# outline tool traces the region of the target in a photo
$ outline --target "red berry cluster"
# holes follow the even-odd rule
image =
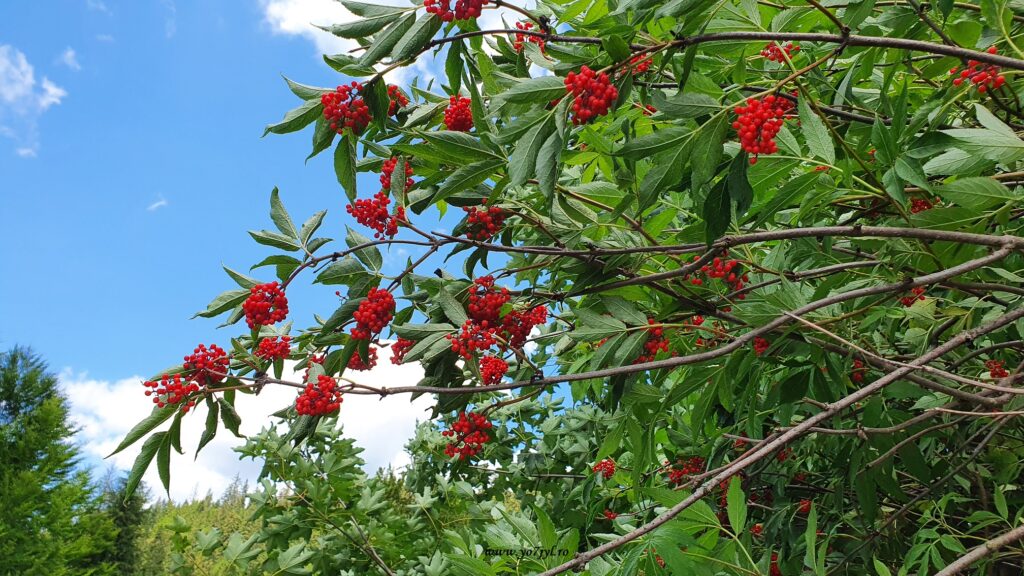
[[[742,438],[734,440],[733,448],[735,451],[742,452],[746,450],[748,443],[748,441]]]
[[[634,74],[641,74],[647,72],[650,68],[653,57],[649,55],[638,55],[630,58],[629,64]]]
[[[326,354],[322,354],[318,355],[312,354],[309,358],[307,362],[307,367],[304,373],[303,382],[308,382],[310,374],[311,367],[315,364],[319,365],[323,365],[326,359]]]
[[[778,462],[784,462],[790,458],[792,454],[792,449],[788,448],[784,448],[776,454],[776,458]]]
[[[470,319],[484,327],[494,326],[500,317],[502,307],[510,301],[511,297],[507,288],[503,287],[495,289],[495,281],[493,276],[488,275],[474,279],[474,286],[468,297],[467,311]]]
[[[910,211],[915,214],[924,211],[931,209],[940,203],[940,199],[917,198],[911,199],[911,206]]]
[[[507,372],[509,367],[507,363],[502,359],[495,356],[488,355],[481,358],[479,365],[483,385],[487,386],[498,384]]]
[[[805,516],[809,514],[811,510],[812,506],[812,501],[809,499],[801,499],[798,505],[797,512],[801,515]]]
[[[287,358],[290,352],[290,336],[283,336],[281,337],[266,337],[261,340],[255,353],[255,356],[262,359],[273,361]]]
[[[905,307],[911,307],[916,301],[920,300],[922,301],[926,299],[924,295],[926,290],[925,287],[916,287],[910,290],[910,295],[900,298],[900,303]]]
[[[956,76],[953,81],[954,86],[960,87],[966,79],[976,87],[979,93],[984,93],[991,89],[998,89],[1005,83],[1005,79],[1000,73],[1000,67],[993,65],[984,65],[976,60],[969,60],[967,67],[960,71],[959,67],[955,67],[950,70],[950,74]],[[986,51],[990,54],[997,54],[997,48],[993,46]]]
[[[460,96],[451,96],[449,103],[444,112],[444,123],[448,130],[466,132],[473,128],[473,119],[470,107],[471,99]]]
[[[459,332],[445,336],[451,343],[451,351],[457,354],[468,360],[471,359],[476,351],[482,351],[488,349],[496,344],[495,331],[493,328],[485,328],[476,324],[471,320],[467,320],[463,325]]]
[[[994,379],[1000,379],[1008,377],[1009,373],[1004,366],[1004,361],[993,359],[985,362],[985,366],[989,371],[990,377]]]
[[[778,555],[776,552],[772,552],[770,559],[770,576],[783,576],[780,568],[778,564]]]
[[[325,119],[330,122],[330,128],[341,135],[347,127],[355,134],[360,134],[369,123],[371,118],[368,107],[363,98],[357,95],[362,91],[363,85],[354,81],[350,84],[338,86],[334,92],[325,93],[320,97],[324,108],[323,113]]]
[[[308,383],[303,392],[296,398],[296,410],[299,415],[319,416],[329,414],[338,410],[342,401],[341,393],[334,378],[324,375],[319,375],[316,383]]]
[[[671,485],[676,486],[684,483],[689,476],[701,473],[704,469],[705,463],[704,457],[694,456],[684,460],[680,460],[678,464],[672,466],[668,473],[668,481]],[[664,463],[668,464],[668,460]]]
[[[288,302],[284,292],[279,286],[278,281],[262,284],[251,287],[250,295],[242,305],[248,326],[253,329],[266,325],[274,324],[285,319],[288,313]]]
[[[184,357],[183,369],[188,373],[188,380],[194,381],[202,385],[206,385],[223,381],[228,370],[229,359],[224,350],[215,344],[211,344],[208,349],[205,345],[201,344],[194,349],[192,354]]]
[[[393,237],[397,233],[398,223],[405,220],[405,212],[404,207],[398,206],[393,214],[388,214],[388,206],[390,202],[386,190],[382,190],[369,199],[358,199],[352,204],[346,206],[346,211],[361,224],[375,230],[374,237],[380,239]],[[385,179],[382,174],[381,180]]]
[[[601,474],[605,479],[610,479],[614,474],[616,470],[616,464],[614,460],[610,458],[606,458],[593,465],[592,470],[595,473]]]
[[[353,314],[353,319],[357,321],[357,326],[351,330],[351,334],[354,339],[369,340],[375,335],[380,333],[393,317],[395,309],[395,300],[391,293],[385,289],[371,288],[368,294]]]
[[[477,18],[481,15],[482,7],[488,4],[488,0],[456,0],[455,4],[454,11],[450,8],[450,0],[424,0],[424,6],[428,13],[436,14],[444,22],[450,22],[454,20],[464,20]]]
[[[794,53],[800,50],[799,46],[795,45],[791,42],[787,42],[783,47],[774,42],[771,42],[762,49],[761,55],[770,61],[779,62],[783,62]]]
[[[482,324],[471,319],[466,321],[459,332],[446,336],[451,342],[451,350],[466,359],[472,358],[474,352],[485,350],[498,343],[498,336],[504,341],[498,348],[503,351],[509,349],[518,349],[523,347],[529,334],[535,326],[547,323],[547,308],[543,306],[537,306],[532,309],[524,311],[511,310],[498,322]]]
[[[754,350],[756,355],[760,356],[766,352],[770,346],[770,342],[766,339],[761,337],[755,337],[753,344]]]
[[[515,50],[518,52],[522,51],[524,42],[529,42],[537,44],[543,54],[545,44],[544,39],[538,36],[516,33],[513,45]],[[533,22],[529,21],[515,22],[516,29],[521,30],[532,30],[534,26]]]
[[[394,116],[399,109],[403,108],[409,104],[409,100],[407,98],[402,92],[398,86],[394,85],[388,85],[387,89],[389,100],[388,116]]]
[[[603,517],[608,520],[614,520],[617,518],[618,514],[609,509],[605,509],[603,513]]]
[[[749,280],[748,275],[740,270],[741,262],[734,259],[724,260],[719,257],[715,257],[710,264],[706,264],[700,268],[699,273],[713,279],[720,279],[727,283],[732,291],[736,291],[741,290]],[[698,286],[702,286],[704,281],[699,274],[695,274],[690,280],[691,284]],[[740,294],[735,297],[740,300],[745,299],[745,294]],[[694,262],[699,260],[700,256],[694,256]],[[727,252],[722,254],[727,257]]]
[[[668,352],[669,348],[669,342],[664,336],[664,330],[660,325],[654,326],[658,323],[653,319],[648,319],[648,324],[652,326],[647,329],[648,335],[642,352],[633,362],[633,364],[639,364],[653,361],[659,351]]]
[[[503,227],[506,216],[505,211],[501,208],[496,206],[486,207],[486,198],[482,203],[483,207],[479,208],[472,206],[462,208],[467,214],[467,219],[466,234],[468,238],[481,241],[487,240],[500,233]]]
[[[414,341],[399,337],[395,343],[391,345],[392,356],[391,359],[392,364],[398,365],[404,363],[404,358],[408,351],[417,343]]]
[[[752,526],[750,530],[751,534],[756,537],[762,535],[763,531],[763,524],[757,523]]]
[[[484,444],[492,440],[487,432],[492,428],[492,423],[480,414],[462,412],[450,428],[441,434],[452,439],[445,449],[445,455],[449,457],[457,456],[463,460],[474,456],[482,450]]]
[[[867,370],[862,360],[858,359],[854,359],[852,362],[853,369],[851,371],[850,377],[852,382],[858,383],[863,381],[865,374]]]
[[[519,349],[524,346],[529,335],[535,326],[542,325],[547,322],[548,311],[546,306],[540,305],[524,311],[512,310],[502,319],[503,336],[509,348]]]
[[[391,190],[391,180],[393,172],[398,162],[396,156],[384,161],[382,165],[382,172],[380,179],[383,191]],[[412,187],[414,183],[412,179],[413,173],[413,168],[407,160],[405,163],[405,176],[406,174],[405,190],[407,191]]]
[[[773,95],[769,95],[760,100],[752,98],[746,101],[746,106],[736,107],[737,120],[731,125],[737,132],[742,149],[750,154],[750,163],[755,164],[759,154],[771,154],[777,152],[777,146],[774,139],[782,127],[785,116],[793,106],[790,100]]]
[[[365,361],[358,351],[351,356],[347,365],[348,369],[359,371],[365,371],[370,370],[376,366],[377,360],[377,353],[376,349],[371,347],[368,351],[368,361]]]
[[[574,99],[572,106],[573,114],[573,123],[577,125],[584,124],[601,115],[607,114],[611,106],[618,97],[618,91],[611,83],[610,79],[606,73],[597,74],[587,66],[583,64],[579,73],[569,72],[564,82],[567,90]]]
[[[187,380],[179,374],[163,375],[159,381],[146,381],[143,386],[152,389],[145,391],[146,396],[154,395],[154,403],[160,408],[170,405],[181,403],[188,395],[199,391],[200,387],[195,381]],[[190,400],[182,406],[182,412],[187,413],[195,404],[194,400]]]

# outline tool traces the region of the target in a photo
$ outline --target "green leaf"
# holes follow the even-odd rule
[[[156,457],[158,471],[158,475],[165,490],[169,496],[170,472],[170,457],[171,447],[170,436],[165,434],[159,446]]]
[[[661,90],[652,91],[652,105],[661,113],[672,118],[694,118],[719,112],[722,106],[714,99],[707,95],[698,93],[679,93],[667,98]]]
[[[295,95],[304,100],[316,100],[318,103],[320,98],[323,94],[332,92],[335,90],[328,88],[323,88],[306,85],[292,81],[291,79],[284,77],[285,80],[290,89]]]
[[[108,455],[107,458],[120,452],[140,439],[161,424],[169,419],[175,412],[178,406],[172,405],[167,405],[162,408],[156,407],[152,410],[151,414],[131,429],[115,450]]]
[[[988,129],[947,129],[940,132],[957,139],[956,147],[968,153],[975,153],[990,160],[998,162],[1012,162],[1024,157],[1024,141],[1014,135]]]
[[[414,23],[396,44],[392,54],[392,59],[396,61],[404,60],[420,52],[437,32],[441,28],[442,22],[435,14],[428,14],[418,19]]]
[[[383,259],[379,249],[375,246],[367,246],[354,252],[356,258],[365,265],[375,270],[380,270],[383,264]],[[369,238],[350,228],[346,227],[347,232],[345,240],[349,248],[354,248],[361,245],[368,244],[372,242]]]
[[[972,210],[981,211],[997,206],[1001,206],[1021,199],[1021,195],[1011,190],[997,180],[986,177],[969,177],[956,180],[937,189],[937,193],[945,200]]]
[[[628,60],[632,54],[629,46],[621,36],[615,34],[611,34],[601,39],[602,46],[614,62],[622,62]]]
[[[748,180],[747,172],[750,164],[746,152],[739,152],[730,164],[729,172],[726,178],[726,186],[730,199],[736,203],[736,213],[737,217],[742,216],[752,204],[753,200],[753,190]]]
[[[356,170],[355,156],[356,158],[355,139],[350,134],[346,134],[339,142],[335,149],[334,162],[335,173],[338,181],[345,192],[350,202],[356,201],[357,193]]]
[[[437,294],[435,298],[448,319],[457,326],[463,325],[468,319],[467,313],[463,307],[446,288],[442,287]]]
[[[564,146],[562,135],[555,129],[548,137],[539,150],[536,169],[537,173],[538,186],[542,193],[549,197],[553,194],[558,178],[560,165],[559,163]]]
[[[282,134],[294,132],[302,129],[306,126],[315,121],[318,117],[322,116],[323,106],[317,98],[316,100],[308,100],[298,107],[287,112],[282,120],[275,124],[271,124],[266,127],[263,136],[269,133]]]
[[[447,156],[457,161],[466,163],[475,162],[488,157],[498,158],[494,153],[483,145],[477,137],[463,132],[440,130],[439,131],[425,132],[420,134],[427,142],[434,145]]]
[[[392,330],[400,337],[415,341],[419,341],[435,334],[448,334],[456,331],[457,327],[446,323],[431,323],[427,324],[415,324],[393,325]]]
[[[207,414],[204,431],[202,435],[196,451],[196,459],[199,453],[215,436],[218,428],[219,408],[219,404],[212,400],[212,396],[207,396],[206,400],[207,410]]]
[[[410,12],[390,25],[374,38],[358,61],[360,65],[369,66],[376,63],[391,53],[397,44],[409,31],[416,19],[416,12]]]
[[[312,236],[320,227],[327,212],[326,210],[321,210],[316,213],[303,224],[299,232],[299,240],[304,245],[308,244],[309,241]]]
[[[359,17],[370,18],[398,14],[408,11],[409,8],[372,4],[354,1],[355,0],[340,0],[347,10]]]
[[[126,499],[134,493],[141,479],[166,437],[166,432],[159,432],[149,437],[143,445],[139,455],[136,459],[126,481],[124,493]],[[177,409],[179,407],[175,405],[167,408]]]
[[[705,240],[710,245],[727,231],[732,219],[730,195],[725,190],[724,179],[714,186],[705,201],[702,213],[702,217],[705,222]]]
[[[506,163],[501,159],[495,158],[483,160],[462,166],[450,174],[431,201],[435,203],[458,193],[475,187],[494,175],[495,171]]]
[[[712,180],[715,174],[723,152],[723,144],[729,124],[725,114],[721,114],[703,125],[695,141],[690,158],[692,169],[691,179],[693,188],[698,189]]]
[[[314,556],[314,552],[305,550],[306,542],[299,542],[279,554],[276,559],[278,567],[277,573],[282,573],[294,575],[304,575],[312,573],[311,569],[305,567],[306,563]]]
[[[798,104],[799,116],[801,124],[801,131],[811,153],[824,160],[831,165],[835,164],[836,159],[834,145],[830,135],[822,119],[812,111],[805,98],[798,98]]]
[[[595,341],[621,333],[626,331],[627,327],[624,323],[614,317],[602,315],[586,309],[575,310],[576,322],[575,328],[569,335],[579,341]]]
[[[242,304],[250,296],[251,290],[232,290],[221,293],[210,302],[205,310],[194,315],[193,317],[199,317],[210,318],[215,317]]]
[[[381,30],[388,25],[397,20],[404,9],[395,10],[380,13],[364,19],[351,22],[341,23],[328,26],[319,26],[317,27],[339,37],[351,39],[360,39],[373,34]]]
[[[873,565],[878,576],[893,576],[889,568],[875,557],[872,557]]]
[[[538,156],[549,134],[553,132],[555,128],[553,116],[549,116],[547,120],[534,126],[516,145],[510,158],[508,167],[510,183],[513,186],[521,186],[534,175]]]
[[[288,251],[299,251],[302,247],[296,241],[279,233],[266,230],[261,231],[249,231],[250,236],[258,243]]]
[[[555,99],[566,95],[566,90],[564,79],[556,76],[543,76],[522,81],[518,81],[509,89],[499,94],[494,98],[513,104],[549,103]]]
[[[222,397],[217,399],[217,401],[220,406],[221,418],[226,428],[230,431],[237,437],[241,438],[243,437],[239,432],[239,427],[241,423],[241,419],[237,412],[231,403],[230,403]]]
[[[638,160],[649,157],[658,152],[682,145],[692,134],[688,128],[681,126],[671,126],[628,141],[616,153],[631,160]]]
[[[742,479],[738,476],[733,476],[730,482],[727,494],[727,513],[733,534],[741,534],[744,532],[747,513],[747,504],[746,497],[742,489]]]
[[[313,282],[328,285],[349,284],[355,279],[365,274],[365,270],[356,258],[349,255],[339,260],[333,262],[320,272]]]

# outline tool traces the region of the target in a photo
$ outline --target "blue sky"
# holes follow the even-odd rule
[[[245,230],[273,227],[268,218],[269,191],[277,185],[294,219],[301,221],[318,209],[330,210],[321,233],[342,240],[345,224],[354,224],[344,211],[346,200],[334,176],[329,151],[305,164],[312,132],[262,138],[263,127],[300,103],[287,89],[281,74],[310,85],[333,86],[342,80],[319,57],[352,46],[312,28],[310,22],[327,24],[352,17],[334,0],[131,0],[69,0],[58,2],[5,2],[0,5],[0,202],[0,267],[0,347],[31,345],[61,376],[90,463],[96,464],[148,410],[140,380],[176,363],[198,343],[225,343],[238,329],[216,330],[219,321],[189,318],[219,292],[236,287],[221,269],[223,264],[244,272],[271,251],[252,242]],[[366,449],[370,467],[401,462],[401,446],[427,404],[389,397],[383,404],[370,399],[342,414],[347,429]],[[193,463],[191,453],[176,460],[172,496],[222,489],[235,473],[250,477],[256,469],[237,463],[230,450],[237,442],[222,436]],[[338,304],[332,287],[313,287],[301,282],[289,291],[293,318],[299,326],[309,324],[313,312],[328,313]],[[250,406],[241,405],[244,431],[255,432],[294,392],[263,396]],[[420,378],[417,366],[373,375],[394,384],[411,384]],[[120,469],[130,466],[133,450],[111,460]],[[384,272],[394,272],[406,257],[395,252]],[[377,186],[375,175],[362,175],[363,192]],[[188,429],[198,433],[204,414],[200,409]],[[426,218],[418,223],[431,229],[439,224]],[[252,274],[270,280],[270,268]]]
[[[268,10],[302,3],[215,1],[200,2],[85,0],[78,2],[8,2],[0,10],[0,43],[9,59],[21,54],[34,71],[33,98],[44,99],[43,80],[61,92],[59,102],[18,111],[11,106],[0,116],[0,124],[9,126],[6,138],[0,137],[0,174],[4,174],[2,259],[5,279],[0,289],[4,320],[0,325],[0,345],[30,344],[56,367],[70,367],[104,380],[151,373],[176,361],[199,342],[222,341],[227,334],[215,334],[216,321],[188,319],[215,295],[235,286],[220,269],[221,263],[243,271],[267,254],[244,231],[271,226],[267,217],[268,192],[276,185],[293,216],[300,221],[320,208],[330,210],[324,233],[339,239],[344,237],[344,198],[332,171],[329,152],[302,165],[309,148],[310,132],[261,138],[262,128],[299,103],[282,82],[281,73],[309,84],[334,85],[341,79],[318,59],[318,46],[305,34],[289,34],[269,19]],[[331,310],[333,289],[297,293],[294,317],[302,324],[312,310]],[[375,177],[364,174],[369,189]],[[271,279],[271,269],[256,272]]]

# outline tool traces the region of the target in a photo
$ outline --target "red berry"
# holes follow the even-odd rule
[[[763,526],[760,522],[751,527],[750,531],[753,536],[761,536],[763,532]]]
[[[352,355],[347,365],[348,369],[359,371],[365,371],[370,370],[376,366],[377,360],[377,352],[375,348],[370,347],[368,351],[368,361],[365,361],[358,351]]]
[[[564,82],[569,95],[573,97],[572,112],[573,123],[577,125],[584,124],[597,117],[608,113],[618,97],[618,91],[612,84],[607,74],[603,73],[597,74],[587,66],[583,64],[579,73],[569,72]]]
[[[737,132],[742,149],[751,154],[750,163],[755,164],[759,154],[771,154],[777,152],[777,146],[774,139],[781,129],[784,119],[794,105],[787,99],[768,94],[762,99],[748,99],[745,106],[736,107],[737,120],[731,125]]]
[[[655,320],[649,318],[647,323],[651,326],[647,330],[647,339],[645,342],[643,351],[640,354],[633,362],[633,364],[639,364],[654,361],[658,352],[668,352],[669,348],[669,342],[664,336],[664,331],[662,327],[658,326]]]
[[[989,369],[990,377],[994,379],[1000,379],[1008,377],[1009,373],[1004,366],[1004,361],[993,359],[985,362],[985,367]]]
[[[926,299],[924,295],[926,290],[925,287],[916,287],[910,290],[910,295],[900,298],[901,304],[905,307],[910,307],[917,301]]]
[[[445,448],[445,455],[450,458],[458,456],[461,461],[474,456],[482,450],[484,445],[492,439],[487,432],[494,426],[481,414],[462,412],[448,430],[442,433],[445,437],[452,438]]]
[[[409,103],[408,99],[402,92],[398,86],[394,85],[388,85],[387,90],[389,98],[389,105],[388,116],[394,116],[399,109],[406,107]]]
[[[498,234],[502,231],[506,215],[505,211],[499,207],[495,206],[488,207],[484,206],[480,208],[473,206],[462,208],[467,213],[466,234],[468,238],[481,241],[487,240]]]
[[[602,475],[605,479],[609,479],[614,475],[616,468],[616,464],[614,460],[610,458],[607,458],[597,463],[592,467],[592,471]]]
[[[329,122],[332,129],[341,135],[347,127],[355,134],[360,134],[369,123],[371,118],[368,107],[362,97],[357,96],[363,89],[362,84],[354,81],[350,84],[338,86],[334,92],[325,93],[320,97],[324,108],[323,113],[325,119]]]
[[[490,386],[498,384],[507,372],[509,367],[507,363],[500,358],[493,356],[485,356],[480,360],[479,367],[483,385]]]
[[[188,379],[181,374],[168,375],[164,374],[159,381],[146,381],[143,386],[150,389],[145,391],[147,396],[154,395],[153,402],[160,408],[176,404],[182,404],[181,411],[187,413],[195,404],[194,400],[189,399],[190,394],[200,392],[200,386],[196,381]]]
[[[444,112],[444,123],[448,130],[466,132],[473,128],[473,119],[470,107],[471,99],[459,96],[451,96],[449,103]]]
[[[251,294],[242,305],[248,326],[253,329],[266,325],[271,325],[286,319],[288,312],[288,302],[283,290],[279,286],[278,282],[274,282],[256,285],[251,288]]]
[[[187,379],[203,386],[223,381],[228,371],[229,359],[225,351],[215,344],[211,344],[208,349],[204,344],[199,344],[194,350],[192,354],[184,357],[183,369],[186,371]]]
[[[353,314],[353,318],[357,323],[356,327],[352,329],[351,334],[354,339],[370,340],[374,335],[379,334],[393,318],[395,307],[395,301],[393,295],[385,289],[371,288],[368,294]]]
[[[406,339],[399,337],[395,343],[391,345],[392,355],[391,360],[392,364],[398,365],[404,363],[404,357],[408,352],[416,343],[415,341]]]
[[[290,336],[283,336],[281,337],[268,337],[261,340],[254,355],[259,358],[266,360],[282,360],[288,357],[290,350]]]
[[[316,416],[329,414],[338,410],[342,401],[341,394],[334,379],[325,375],[320,375],[316,383],[308,383],[303,392],[296,398],[296,410],[298,414]]]
[[[755,353],[758,356],[760,356],[766,352],[770,346],[770,342],[762,337],[755,337],[753,344]]]
[[[917,213],[931,209],[941,202],[938,198],[932,200],[925,198],[914,198],[911,202],[911,213]]]
[[[805,516],[809,514],[811,510],[812,506],[812,501],[808,499],[802,499],[799,503],[797,511],[801,515]]]
[[[800,50],[799,46],[795,45],[790,42],[780,48],[779,44],[772,42],[765,46],[765,48],[761,50],[761,55],[770,61],[779,62],[784,62],[792,53]]]
[[[614,512],[609,509],[605,509],[603,513],[604,518],[608,519],[609,520],[613,520],[617,518],[618,514]]]
[[[653,56],[649,55],[638,55],[631,58],[629,62],[631,68],[634,74],[641,74],[647,72],[650,68]]]
[[[957,66],[950,70],[950,75],[956,76],[951,83],[958,87],[962,85],[965,80],[969,80],[979,93],[985,93],[991,89],[997,89],[1005,83],[1005,77],[1000,74],[1000,67],[993,65],[985,65],[976,60],[969,60],[967,66],[961,71]],[[996,46],[992,46],[986,50],[990,54],[996,54],[997,50]]]
[[[393,172],[398,162],[396,156],[384,161],[382,165],[382,172],[380,179],[383,191],[387,191],[391,189],[391,180]],[[405,185],[405,191],[411,189],[414,183],[412,179],[413,173],[413,168],[407,160],[405,163],[405,174],[406,178]]]
[[[537,44],[543,54],[546,42],[540,36],[528,35],[516,32],[513,44],[514,49],[518,52],[522,52],[524,42],[529,42]],[[532,21],[515,22],[516,29],[525,31],[532,30],[534,26]]]
[[[385,190],[381,190],[370,199],[357,199],[354,204],[347,205],[345,210],[361,224],[375,230],[374,237],[380,239],[393,237],[397,232],[398,224],[405,220],[405,212],[403,206],[398,206],[393,214],[388,213],[388,206],[390,201]],[[387,180],[390,185],[390,174],[387,174]],[[407,186],[410,186],[411,179],[407,179]],[[393,171],[394,164],[390,167]],[[381,180],[385,179],[383,174]]]

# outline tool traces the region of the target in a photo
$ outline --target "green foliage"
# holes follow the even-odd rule
[[[337,379],[344,393],[433,395],[435,411],[408,446],[413,462],[399,477],[364,475],[355,446],[339,434],[346,415],[298,415],[291,406],[239,452],[264,464],[261,485],[249,499],[258,528],[193,532],[187,521],[169,523],[177,556],[169,569],[187,574],[210,557],[227,573],[557,574],[576,569],[595,576],[649,574],[919,574],[935,572],[1020,523],[1023,508],[1020,368],[1024,323],[1020,226],[1024,145],[1018,57],[1024,20],[1012,3],[914,3],[783,3],[742,0],[542,0],[521,14],[534,26],[482,31],[474,20],[451,23],[418,9],[345,3],[360,19],[325,29],[360,41],[364,51],[325,58],[333,70],[362,80],[359,93],[373,120],[362,132],[328,130],[319,89],[287,81],[302,103],[266,130],[283,135],[314,124],[312,156],[334,145],[334,173],[348,202],[368,199],[385,161],[396,158],[387,211],[375,225],[400,224],[400,236],[371,240],[357,228],[346,228],[344,245],[316,236],[325,214],[318,211],[298,231],[279,191],[271,192],[270,229],[249,234],[273,253],[254,268],[273,265],[283,286],[302,281],[344,287],[343,302],[292,332],[292,324],[257,327],[232,339],[231,375],[194,395],[212,409],[202,444],[222,425],[238,433],[235,395],[257,392],[283,369],[253,354],[261,338],[290,334],[298,369]],[[373,345],[385,350],[397,336],[411,341],[404,362],[420,364],[425,376],[414,386],[382,386],[348,368],[355,353],[365,360],[371,343],[351,330],[373,302],[372,288],[394,293],[399,307]],[[134,478],[155,460],[165,482],[182,414],[173,406],[142,421],[120,448],[146,438]],[[410,101],[389,112],[385,72],[432,57],[446,78],[397,87]],[[487,441],[472,459],[449,456],[465,433],[442,435],[463,411],[487,417]],[[228,290],[197,315],[239,322],[252,279],[227,270],[242,290]],[[495,338],[483,347],[511,365],[501,384],[486,383],[481,351],[452,348],[474,330]],[[1019,543],[991,552],[971,569],[1007,572],[1023,562]],[[473,129],[457,132],[445,119],[445,103],[455,95],[469,100]],[[600,89],[575,101],[565,82],[588,72]],[[511,291],[489,293],[500,309],[481,313],[484,274]],[[386,265],[385,250],[419,250],[398,273]],[[527,327],[529,342],[515,342],[515,328],[541,307],[551,315]],[[618,465],[605,477],[592,466],[607,457]],[[581,108],[603,111],[608,112],[581,122]],[[406,164],[417,178],[408,190],[403,184]],[[750,114],[755,99],[771,119]],[[484,212],[502,225],[480,225]]]

